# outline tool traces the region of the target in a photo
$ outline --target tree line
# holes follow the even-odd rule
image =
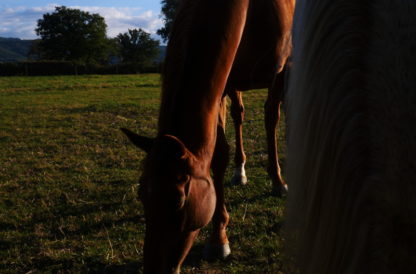
[[[107,38],[107,26],[103,17],[98,14],[93,14],[76,9],[68,8],[64,6],[57,6],[54,12],[44,14],[42,18],[38,20],[35,31],[40,38],[33,41],[28,55],[29,61],[14,63],[0,63],[0,75],[37,75],[99,73],[101,74],[114,73],[160,72],[160,64],[154,63],[159,55],[160,45],[159,41],[151,38],[150,34],[141,29],[129,29],[124,33],[120,33],[114,38]],[[161,36],[164,42],[168,41],[171,29],[180,0],[161,0],[162,9],[161,10],[164,26],[157,30],[157,34]]]
[[[35,40],[29,53],[32,59],[71,62],[81,65],[109,64],[115,61],[125,63],[135,67],[139,70],[147,66],[151,66],[159,54],[159,41],[151,38],[150,34],[141,29],[129,29],[127,32],[118,34],[116,38],[107,38],[107,26],[103,17],[97,14],[87,12],[62,6],[57,6],[54,12],[44,14],[42,19],[39,19],[35,30],[40,39]]]

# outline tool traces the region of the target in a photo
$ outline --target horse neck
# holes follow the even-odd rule
[[[219,84],[209,89],[202,89],[195,86],[195,88],[191,87],[181,89],[177,92],[173,93],[170,89],[164,90],[162,98],[162,102],[159,120],[159,135],[169,134],[175,136],[180,139],[193,154],[199,159],[211,159],[214,150],[216,138],[216,128],[219,104],[222,94],[221,86]]]
[[[238,1],[202,1],[183,1],[178,13],[177,18],[173,27],[167,51],[163,76],[162,99],[159,120],[159,135],[170,134],[179,138],[196,157],[203,161],[210,162],[215,148],[217,122],[219,107],[223,92],[242,34],[245,24],[248,6],[248,0]],[[214,21],[212,18],[212,14],[216,14]]]

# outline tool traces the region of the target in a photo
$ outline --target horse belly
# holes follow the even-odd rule
[[[243,90],[269,87],[275,75],[281,71],[291,50],[291,29],[293,13],[293,7],[289,4],[293,1],[281,1],[257,0],[251,2],[246,24],[243,35],[230,75],[227,82],[239,90]]]

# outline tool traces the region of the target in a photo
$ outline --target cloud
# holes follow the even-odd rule
[[[12,8],[0,9],[0,18],[2,18],[0,22],[0,36],[5,37],[16,37],[24,39],[32,39],[36,37],[35,31],[37,20],[41,18],[44,13],[49,12],[54,10],[54,7],[49,5],[44,7],[30,8],[20,7]]]
[[[92,13],[97,13],[104,17],[107,25],[107,33],[109,37],[114,37],[120,33],[127,32],[128,29],[139,28],[151,33],[154,38],[155,36],[156,30],[162,26],[162,21],[156,12],[149,10],[144,10],[141,8],[114,7],[74,6],[67,6]],[[42,7],[20,7],[0,9],[0,37],[15,37],[23,39],[33,39],[37,38],[35,31],[37,20],[41,19],[44,13],[53,12],[57,4],[52,4]]]

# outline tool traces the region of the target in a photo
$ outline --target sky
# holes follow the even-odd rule
[[[38,38],[34,30],[36,28],[37,20],[42,18],[42,14],[54,12],[55,6],[65,6],[78,9],[92,13],[97,13],[104,17],[107,25],[107,33],[109,37],[114,37],[120,33],[127,32],[128,29],[141,28],[147,32],[151,33],[154,38],[158,38],[155,33],[163,24],[159,14],[161,9],[160,0],[0,0],[0,37],[10,37],[24,39],[34,39]]]

